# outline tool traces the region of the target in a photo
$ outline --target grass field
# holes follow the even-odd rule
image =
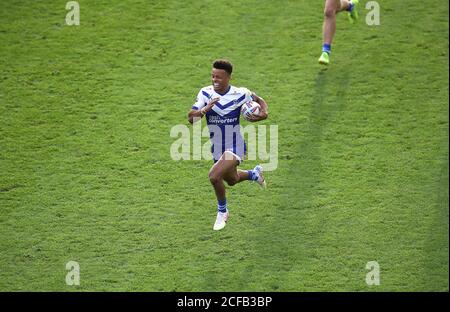
[[[22,1],[2,1],[0,12],[0,291],[449,291],[448,227],[449,223],[448,180],[448,83],[448,1],[424,1],[381,0],[381,26],[367,26],[363,4],[359,23],[351,26],[344,15],[339,16],[331,66],[325,70],[316,63],[320,53],[323,1],[263,0],[233,1],[214,0],[196,1],[150,0],[94,1],[80,0],[80,26],[65,26],[65,1]],[[270,118],[260,124],[279,126],[279,165],[276,171],[266,173],[269,189],[261,192],[254,184],[244,183],[227,189],[231,219],[224,231],[212,232],[217,204],[208,177],[211,161],[172,161],[169,150],[174,139],[168,136],[173,125],[188,124],[186,116],[200,88],[209,84],[211,61],[224,57],[235,63],[234,85],[247,87],[264,97],[270,106]],[[80,286],[66,286],[66,263],[71,260],[80,263]],[[369,260],[380,264],[381,285],[369,287],[365,281]],[[253,168],[257,161],[247,161],[242,168]]]

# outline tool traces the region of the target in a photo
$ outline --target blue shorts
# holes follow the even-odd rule
[[[243,161],[244,160],[247,153],[247,146],[245,142],[244,143],[244,149],[243,153],[239,153],[238,150],[238,149],[234,144],[233,147],[227,148],[225,148],[223,154],[222,152],[222,156],[227,151],[232,153],[237,159],[239,163],[238,165],[240,165]],[[217,159],[213,158],[215,164],[219,159],[221,158]],[[213,153],[213,149],[212,147],[212,151]]]

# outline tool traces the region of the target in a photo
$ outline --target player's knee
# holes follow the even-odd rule
[[[327,18],[331,18],[335,17],[336,13],[336,12],[334,8],[330,8],[326,7],[324,11],[324,17]]]
[[[209,173],[209,179],[211,183],[212,184],[214,185],[220,182],[222,179],[221,175],[216,172],[215,173],[214,171]]]
[[[225,180],[229,186],[233,186],[238,183],[237,182],[235,179],[234,179],[229,179]]]

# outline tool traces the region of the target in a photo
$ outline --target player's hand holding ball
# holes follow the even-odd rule
[[[254,122],[262,120],[267,118],[267,112],[261,108],[260,104],[254,101],[249,101],[244,104],[241,109],[241,112],[243,116],[247,121]]]

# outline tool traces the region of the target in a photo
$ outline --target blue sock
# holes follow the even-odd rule
[[[331,44],[328,44],[324,43],[322,48],[322,52],[327,52],[325,53],[331,54]]]
[[[227,204],[226,199],[222,200],[224,201],[218,200],[218,211],[222,213],[225,213],[227,210]]]
[[[248,173],[248,180],[255,181],[258,179],[257,173],[256,175],[253,171],[254,170],[249,170],[247,171]]]
[[[354,4],[351,2],[349,2],[349,8],[348,6],[347,11],[352,12],[353,8],[354,8]]]

